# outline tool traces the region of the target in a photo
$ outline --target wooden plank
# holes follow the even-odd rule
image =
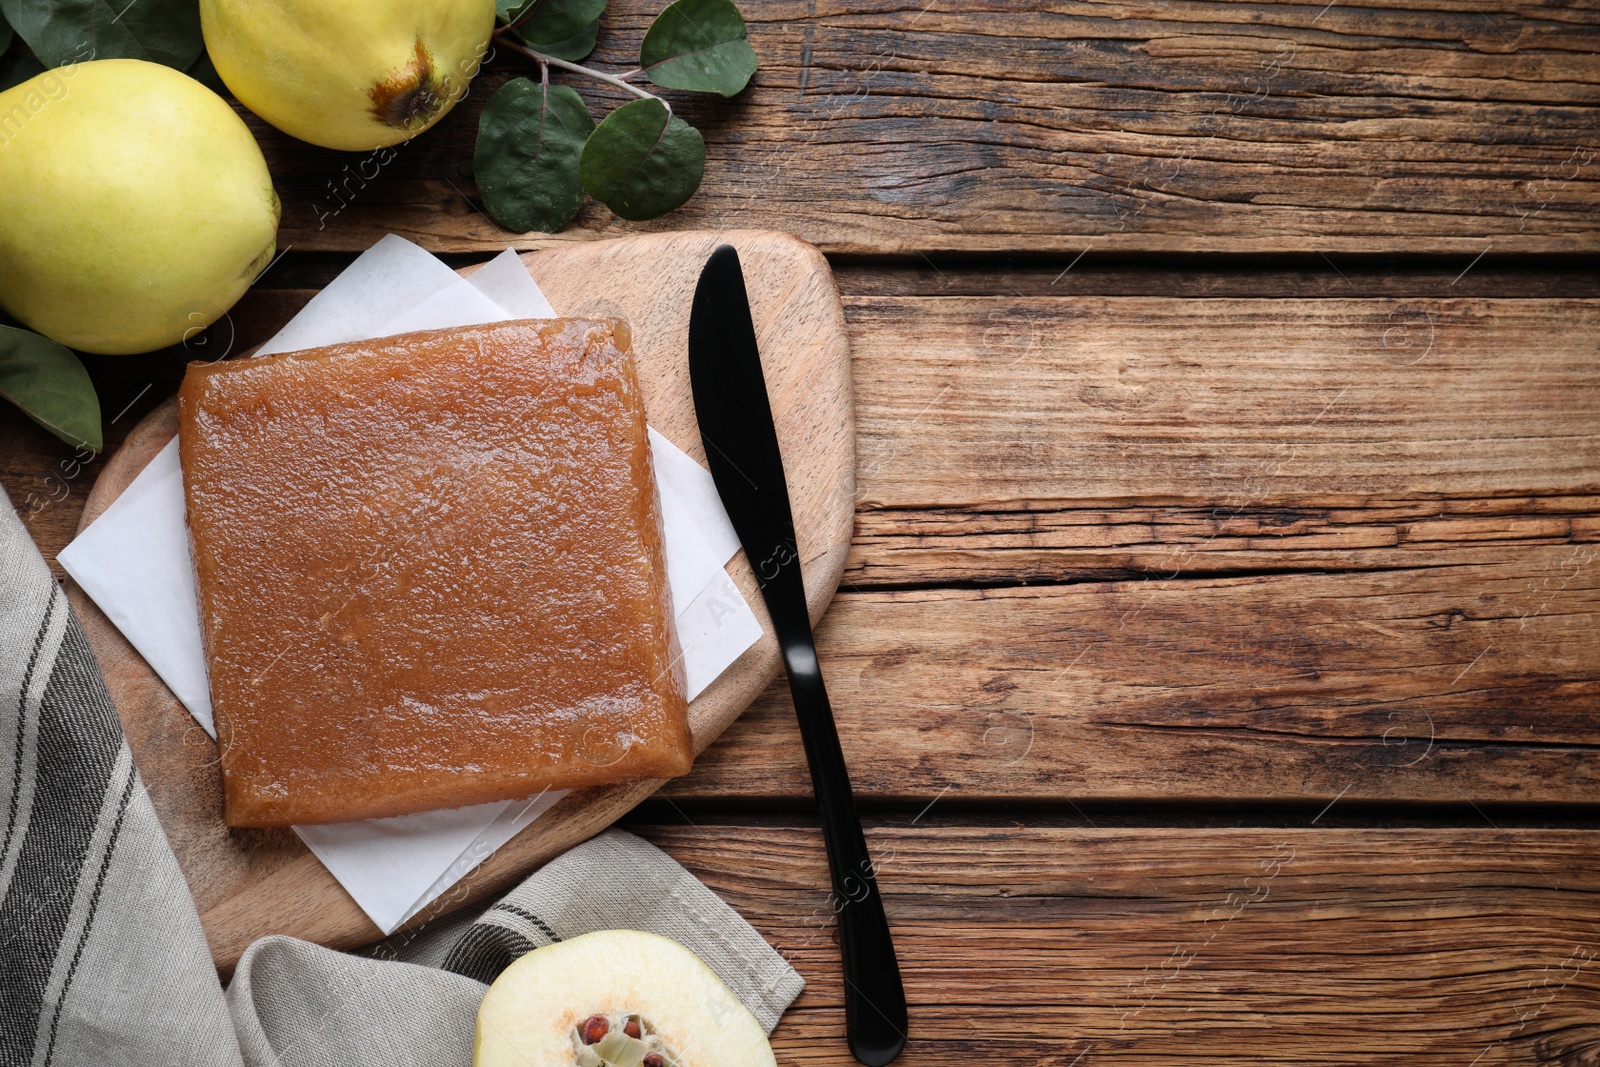
[[[1153,257],[1134,254],[1093,253],[1064,262],[1054,257],[1008,256],[1003,259],[965,256],[830,257],[839,291],[850,297],[1010,297],[1151,296],[1169,299],[1253,298],[1306,299],[1524,298],[1600,299],[1600,261],[1590,256],[1450,256],[1332,255],[1168,255]]]
[[[749,90],[732,103],[669,93],[678,111],[707,134],[705,185],[685,209],[648,224],[624,224],[593,203],[561,237],[518,236],[519,247],[672,228],[747,226],[791,231],[831,252],[908,252],[1261,251],[1543,252],[1600,250],[1595,210],[1600,187],[1593,109],[1600,96],[1600,19],[1591,6],[1527,0],[1486,8],[1470,0],[1414,5],[1312,1],[1243,5],[1215,0],[1187,4],[1004,0],[976,5],[857,0],[844,7],[807,0],[750,0],[743,7],[762,66]],[[284,207],[281,247],[360,250],[392,230],[439,250],[498,249],[509,239],[479,211],[471,178],[472,146],[483,101],[508,78],[534,69],[517,57],[500,55],[466,102],[437,128],[394,152],[355,156],[310,149],[257,123]],[[656,0],[617,0],[609,11],[594,65],[609,71],[632,70]],[[602,111],[623,99],[570,76]]]
[[[1600,1005],[1600,942],[1591,919],[1600,839],[1594,831],[1462,829],[1399,830],[1255,829],[1135,829],[902,824],[868,829],[912,1007],[905,1064],[1262,1063],[1405,1063],[1442,1065],[1583,1062],[1600,1041],[1594,1013]],[[839,967],[820,836],[807,828],[721,823],[713,825],[632,827],[683,863],[747,917],[807,978],[807,988],[773,1035],[779,1063],[844,1065]]]
[[[1589,300],[1211,299],[885,296],[852,298],[847,304],[856,368],[861,501],[846,584],[860,587],[962,581],[1003,583],[1193,573],[1406,567],[1505,560],[1528,545],[1588,543],[1600,534],[1600,302]]]
[[[967,801],[1139,799],[1498,801],[1592,802],[1600,783],[1595,715],[1600,689],[1600,544],[1522,547],[1502,562],[1345,573],[1131,581],[1030,587],[840,592],[819,630],[819,650],[852,779],[860,796],[917,804],[942,795]],[[787,691],[775,684],[700,758],[692,774],[665,787],[669,798],[807,798],[810,788]]]
[[[1054,500],[1160,503],[1194,501],[1227,508],[1315,498],[1326,507],[1383,499],[1594,492],[1600,480],[1600,302],[1578,300],[1176,300],[1152,298],[883,298],[848,301],[856,374],[861,506],[948,506]]]
[[[1384,570],[1464,564],[1496,564],[1535,546],[1585,546],[1600,540],[1600,495],[1573,495],[1421,500],[1370,500],[1354,506],[1329,507],[1316,498],[1204,506],[1082,507],[1065,501],[999,507],[887,508],[859,511],[844,581],[848,588],[915,587],[967,582],[1003,584],[1304,571]]]

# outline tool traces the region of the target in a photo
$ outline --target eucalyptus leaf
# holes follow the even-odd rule
[[[517,26],[515,32],[537,50],[536,41],[551,42],[565,41],[584,32],[590,24],[596,22],[606,6],[606,0],[528,0],[510,14],[509,21]]]
[[[0,395],[16,404],[31,419],[70,445],[101,451],[103,442],[99,401],[89,376],[80,360],[70,349],[31,331],[0,325]]]
[[[593,50],[598,38],[600,23],[598,17],[579,33],[564,40],[546,41],[539,40],[521,32],[521,28],[516,32],[531,48],[545,55],[571,62],[577,62],[587,57]]]
[[[0,12],[47,68],[94,59],[133,58],[156,62],[186,71],[204,49],[196,0],[4,0],[0,0]]]
[[[228,97],[231,92],[221,78],[214,65],[208,52],[203,49],[199,56],[186,72],[191,77],[200,82],[224,98]]]
[[[652,98],[633,100],[615,109],[592,133],[581,151],[580,171],[584,188],[624,220],[637,221],[655,218],[684,204],[698,188],[704,171],[705,143],[697,130],[672,114],[662,101]]]
[[[502,226],[515,231],[557,231],[576,216],[586,198],[578,166],[583,147],[595,125],[579,94],[570,87],[537,83],[524,77],[507,82],[489,99],[481,115],[474,159],[475,176],[487,213]]]
[[[641,47],[641,66],[654,84],[676,89],[717,93],[729,98],[743,89],[757,68],[758,58],[746,39],[746,24],[732,0],[676,0],[655,19],[646,34]]]
[[[0,58],[0,92],[11,88],[44,72],[45,68],[30,52],[20,51]]]

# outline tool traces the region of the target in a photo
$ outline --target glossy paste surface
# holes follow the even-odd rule
[[[261,826],[346,821],[531,796],[543,790],[685,774],[693,752],[667,582],[645,419],[625,322],[546,319],[437,331],[189,368],[180,392],[180,448],[230,826]]]

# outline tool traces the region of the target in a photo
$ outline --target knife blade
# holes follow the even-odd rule
[[[756,576],[781,649],[815,793],[827,851],[842,954],[848,1044],[856,1060],[871,1067],[889,1064],[905,1046],[907,1009],[901,977],[872,862],[856,811],[847,771],[813,641],[788,490],[741,266],[735,248],[723,244],[712,253],[699,278],[691,310],[688,345],[691,385],[699,430],[717,490]]]

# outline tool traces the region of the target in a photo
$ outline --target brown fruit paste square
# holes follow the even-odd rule
[[[268,826],[373,818],[536,795],[541,790],[683,774],[693,755],[642,401],[625,322],[539,319],[429,332],[189,368],[180,392],[180,447],[229,825]]]

